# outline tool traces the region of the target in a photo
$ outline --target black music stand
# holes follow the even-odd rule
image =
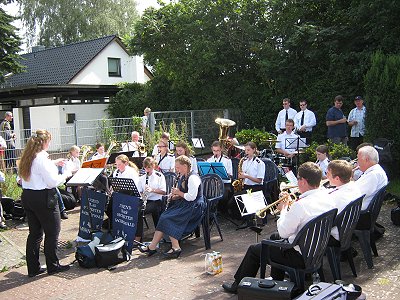
[[[114,192],[118,192],[126,194],[131,196],[140,197],[140,194],[133,180],[129,178],[110,177],[109,179],[113,190]]]
[[[285,141],[285,149],[295,149],[296,152],[298,156],[296,159],[296,174],[298,169],[300,152],[299,150],[302,149],[309,147],[310,146],[306,144],[306,138],[302,138],[299,136],[295,138],[286,138]]]
[[[136,150],[132,150],[132,151],[121,152],[111,153],[109,157],[108,156],[107,164],[114,164],[117,156],[124,154],[125,155],[129,158],[134,154]]]

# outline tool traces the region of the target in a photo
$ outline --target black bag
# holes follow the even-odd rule
[[[130,255],[126,249],[125,244],[125,240],[120,237],[106,244],[101,244],[95,247],[95,258],[96,266],[100,268],[107,268],[113,266],[130,259]]]
[[[48,190],[47,203],[47,208],[52,209],[54,209],[58,203],[58,197],[59,197],[57,192],[55,188]]]
[[[399,226],[400,226],[400,207],[396,207],[391,210],[391,219],[394,225]]]
[[[12,215],[14,219],[18,219],[25,218],[26,214],[21,200],[17,200],[16,202],[15,200],[12,211]]]
[[[267,299],[271,300],[286,299],[293,299],[298,293],[293,282],[285,281],[281,281],[264,279],[256,278],[246,277],[241,280],[238,286],[238,300],[256,300]]]
[[[378,151],[379,157],[379,162],[382,163],[389,163],[393,161],[390,148],[393,142],[387,139],[383,138],[379,138],[374,141],[374,148]]]
[[[86,268],[91,268],[96,267],[95,256],[88,244],[83,246],[78,246],[76,250],[75,257],[81,267]]]
[[[75,208],[77,203],[75,196],[71,193],[64,189],[59,189],[62,199],[63,202],[66,210],[71,210]]]

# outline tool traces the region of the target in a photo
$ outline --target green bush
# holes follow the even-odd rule
[[[329,152],[329,156],[331,160],[338,159],[344,157],[349,157],[353,160],[356,156],[356,153],[349,147],[343,144],[335,144],[329,141],[325,144],[328,146]],[[320,145],[316,142],[314,142],[309,146],[311,147],[306,148],[304,154],[300,156],[301,158],[301,162],[311,161],[315,162],[317,160],[316,155],[316,148]]]
[[[16,176],[15,174],[12,174],[6,171],[5,176],[5,182],[4,182],[0,184],[2,192],[3,195],[11,198],[15,200],[21,198],[22,190],[22,188],[17,185]]]
[[[269,147],[269,143],[265,140],[272,139],[276,139],[276,135],[257,129],[245,129],[240,131],[239,131],[235,134],[235,138],[239,141],[240,144],[246,144],[246,143],[251,141],[255,143],[257,145],[258,149],[262,149],[266,147]]]

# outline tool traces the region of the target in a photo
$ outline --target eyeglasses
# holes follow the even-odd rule
[[[300,104],[300,107],[306,106],[306,104]]]

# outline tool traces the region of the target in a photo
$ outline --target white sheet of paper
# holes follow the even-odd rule
[[[285,173],[286,178],[289,180],[290,184],[290,185],[295,186],[299,185],[298,184],[297,178],[296,177],[292,171],[288,171],[290,172]]]
[[[242,215],[246,215],[255,213],[260,209],[264,208],[266,206],[265,201],[265,199],[262,191],[258,191],[249,194],[245,194],[241,195],[242,200],[244,205],[246,209],[246,213]]]
[[[88,185],[92,184],[97,177],[101,172],[104,168],[80,168],[75,174],[68,182],[68,185]]]

